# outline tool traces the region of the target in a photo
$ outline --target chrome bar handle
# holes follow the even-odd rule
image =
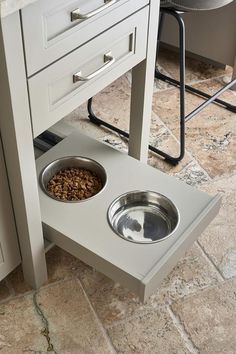
[[[73,75],[73,83],[75,83],[79,81],[88,81],[92,79],[97,76],[109,67],[115,62],[115,58],[112,55],[110,51],[109,53],[105,54],[104,57],[104,65],[94,72],[87,76],[81,76],[81,71],[78,72]]]
[[[88,19],[98,14],[104,10],[108,8],[117,2],[119,0],[104,0],[105,4],[94,10],[88,13],[84,14],[82,14],[80,8],[76,9],[71,12],[71,20],[72,22],[80,19],[83,20]]]

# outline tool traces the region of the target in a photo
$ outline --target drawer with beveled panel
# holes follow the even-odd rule
[[[58,0],[42,0],[36,2],[22,10],[22,26],[24,41],[26,59],[27,75],[30,76],[67,54],[114,25],[143,7],[148,4],[148,0],[70,0],[66,1]]]
[[[146,51],[148,20],[148,15],[149,11],[148,6],[144,8],[87,43],[37,74],[28,79],[29,92],[29,96],[31,108],[33,132],[34,138],[87,100],[141,61],[145,59]]]

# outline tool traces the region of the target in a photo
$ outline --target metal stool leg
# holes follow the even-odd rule
[[[179,29],[179,51],[180,73],[180,80],[179,82],[180,96],[180,151],[179,156],[177,157],[172,156],[158,149],[153,147],[152,151],[164,157],[166,161],[174,165],[178,164],[183,158],[185,153],[185,27],[184,22],[181,16],[178,12],[165,10],[162,13],[170,14],[177,20]],[[156,68],[155,73],[156,78],[159,74],[159,71]],[[160,42],[160,35],[157,41]],[[163,26],[163,21],[160,25]],[[158,49],[159,51],[159,44]]]

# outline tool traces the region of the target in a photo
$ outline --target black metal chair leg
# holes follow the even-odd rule
[[[166,161],[174,165],[178,164],[183,158],[185,153],[185,27],[184,22],[180,14],[174,11],[164,10],[162,14],[170,14],[176,19],[178,23],[179,33],[179,51],[180,73],[180,79],[179,83],[180,95],[180,140],[179,138],[180,146],[180,152],[178,157],[172,156],[156,148],[155,147],[153,151],[160,155],[164,157]],[[156,70],[159,74],[159,72],[156,68],[155,73],[156,77]],[[163,22],[162,20],[161,26],[163,26]],[[159,39],[160,42],[160,36]],[[159,45],[158,48],[159,50]]]

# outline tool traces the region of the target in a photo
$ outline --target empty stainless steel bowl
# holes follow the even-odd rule
[[[69,203],[76,203],[86,201],[97,196],[104,188],[107,182],[107,177],[106,172],[102,165],[95,161],[86,157],[76,156],[71,156],[67,157],[63,157],[53,161],[46,166],[42,171],[39,178],[41,187],[46,194],[50,197],[58,201]],[[50,194],[47,189],[47,185],[51,178],[61,170],[65,169],[68,168],[83,168],[95,173],[101,179],[103,188],[96,194],[91,197],[82,200],[78,200],[72,201],[59,199]]]
[[[129,241],[137,243],[154,243],[165,239],[172,235],[177,226],[179,221],[179,214],[177,209],[173,203],[166,197],[158,193],[150,191],[133,191],[122,195],[113,201],[108,210],[108,218],[111,228],[121,237]]]

